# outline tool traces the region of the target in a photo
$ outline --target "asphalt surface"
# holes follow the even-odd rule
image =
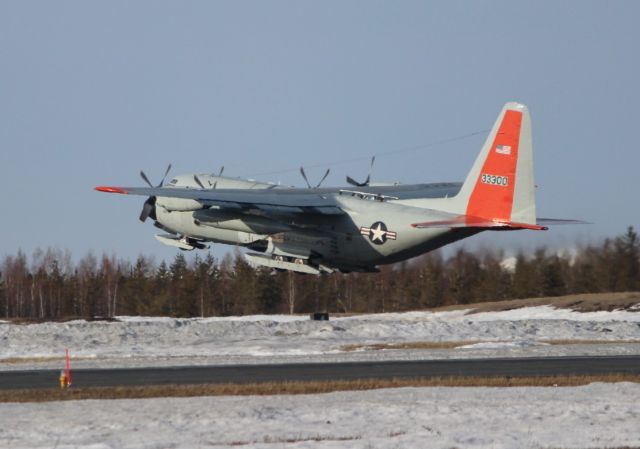
[[[295,381],[326,381],[337,380],[448,377],[508,377],[631,374],[640,375],[640,356],[612,356],[608,357],[573,357],[446,360],[377,362],[281,364],[261,365],[205,366],[160,367],[156,368],[90,369],[72,370],[73,387],[136,386],[176,384],[243,383]],[[60,370],[32,370],[28,371],[10,371],[0,372],[0,389],[28,389],[57,387]]]

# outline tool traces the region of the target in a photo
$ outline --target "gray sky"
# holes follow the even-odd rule
[[[90,250],[132,257],[145,253],[168,259],[176,253],[155,241],[151,224],[137,222],[143,198],[101,194],[92,190],[96,184],[143,185],[138,173],[142,168],[156,183],[170,161],[174,173],[215,172],[224,164],[228,174],[303,186],[296,167],[307,164],[310,177],[318,180],[329,163],[362,157],[360,161],[335,165],[325,185],[343,185],[345,173],[364,179],[370,155],[422,145],[489,128],[505,101],[526,102],[532,114],[539,216],[586,219],[595,225],[558,228],[545,232],[495,233],[474,238],[466,244],[510,248],[541,244],[565,246],[623,232],[627,225],[640,225],[637,197],[640,160],[637,138],[640,67],[640,2],[551,1],[547,2],[341,1],[176,1],[172,2],[0,1],[0,202],[2,206],[0,254],[49,246],[70,249],[77,257]],[[480,135],[455,142],[378,158],[373,177],[377,181],[428,182],[463,180],[486,135]]]

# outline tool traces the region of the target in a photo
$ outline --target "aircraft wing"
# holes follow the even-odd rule
[[[198,203],[203,207],[215,206],[240,212],[247,209],[257,209],[268,214],[276,215],[305,214],[314,213],[322,215],[340,215],[345,213],[337,204],[333,194],[322,194],[306,189],[273,190],[269,189],[254,190],[246,189],[214,189],[210,190],[183,188],[159,187],[155,188],[147,187],[121,187],[99,186],[94,189],[103,192],[154,197],[170,198],[192,200]]]

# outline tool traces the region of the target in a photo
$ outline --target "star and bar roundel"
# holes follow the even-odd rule
[[[396,240],[397,236],[397,233],[393,231],[389,231],[385,223],[381,221],[377,221],[369,227],[361,227],[360,232],[362,235],[367,236],[372,243],[379,245],[384,244],[388,239],[392,240]]]

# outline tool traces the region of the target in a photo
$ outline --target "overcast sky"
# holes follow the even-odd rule
[[[170,161],[173,173],[216,172],[224,164],[227,174],[303,186],[297,167],[306,164],[310,178],[319,179],[327,165],[333,169],[325,185],[343,185],[345,174],[364,179],[370,155],[423,145],[428,148],[378,157],[373,180],[412,182],[463,181],[487,134],[438,145],[431,144],[489,128],[505,101],[526,102],[532,114],[538,213],[544,217],[578,218],[594,222],[590,226],[555,228],[547,232],[490,233],[467,240],[466,245],[494,245],[508,249],[535,245],[568,246],[621,233],[629,225],[640,226],[638,201],[640,66],[640,2],[599,2],[579,1],[387,2],[340,1],[133,1],[0,1],[0,255],[50,246],[69,249],[76,255],[104,251],[132,258],[142,253],[170,259],[176,252],[155,241],[150,221],[143,225],[137,220],[144,198],[102,194],[92,190],[97,184],[141,185],[140,168],[156,183]]]

